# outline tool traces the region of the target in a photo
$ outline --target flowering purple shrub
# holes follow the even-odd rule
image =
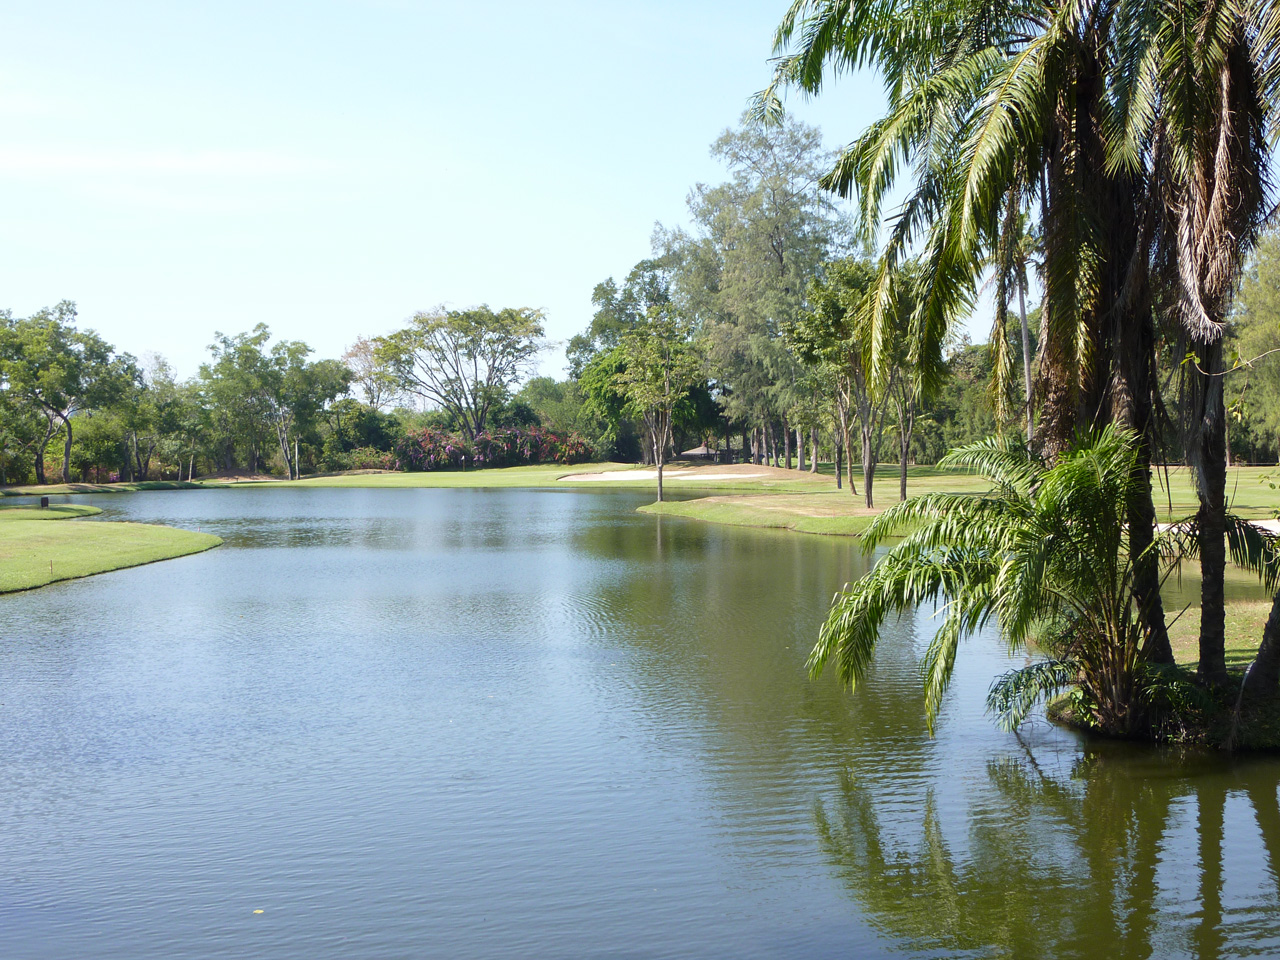
[[[394,453],[396,469],[413,472],[424,471],[509,466],[544,463],[575,464],[590,459],[592,452],[589,444],[575,433],[566,437],[536,429],[504,429],[482,432],[471,441],[457,435],[426,429],[411,432],[396,445]]]

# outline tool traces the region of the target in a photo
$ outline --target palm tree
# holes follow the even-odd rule
[[[1242,0],[1213,4],[1184,0],[1140,0],[1127,6],[1117,72],[1116,127],[1112,164],[1152,183],[1153,225],[1149,228],[1156,271],[1181,340],[1193,350],[1197,361],[1184,367],[1186,444],[1189,462],[1195,467],[1200,504],[1202,583],[1199,672],[1207,683],[1226,682],[1223,578],[1226,562],[1226,414],[1223,402],[1223,346],[1226,316],[1246,259],[1269,208],[1270,128],[1280,87],[1280,58],[1276,43],[1277,9],[1273,3]]]
[[[870,663],[881,625],[888,614],[940,602],[946,615],[923,660],[927,720],[932,726],[951,676],[960,640],[994,619],[1001,625],[1012,650],[1023,650],[1033,638],[1051,657],[1006,677],[993,694],[993,704],[1009,724],[1017,725],[1037,700],[1078,684],[1095,726],[1111,734],[1132,735],[1149,728],[1150,705],[1142,699],[1143,670],[1141,602],[1133,590],[1133,565],[1122,530],[1138,448],[1131,434],[1109,426],[1094,437],[1066,449],[1050,467],[1017,439],[992,438],[952,452],[942,463],[979,472],[994,482],[990,495],[925,494],[888,509],[871,525],[863,540],[868,551],[906,528],[911,531],[863,578],[837,598],[809,662],[815,676],[834,660],[842,681],[856,688]]]
[[[1049,466],[1019,439],[991,438],[951,452],[942,464],[977,471],[993,482],[993,492],[982,495],[926,494],[892,507],[875,520],[863,538],[868,552],[889,538],[907,533],[871,571],[837,597],[808,663],[815,676],[834,660],[841,680],[855,688],[870,664],[881,626],[889,614],[939,603],[946,614],[923,659],[926,717],[931,729],[950,679],[961,639],[995,619],[1013,651],[1024,651],[1032,642],[1049,657],[1003,676],[994,684],[987,704],[1006,727],[1016,727],[1038,701],[1069,688],[1077,688],[1079,718],[1103,732],[1120,736],[1158,736],[1170,712],[1170,696],[1191,697],[1176,674],[1150,664],[1144,653],[1143,599],[1135,589],[1136,559],[1123,529],[1140,453],[1135,435],[1112,425],[1077,440]],[[1229,517],[1228,530],[1233,559],[1275,583],[1280,573],[1280,555],[1275,540],[1246,522]],[[1159,534],[1150,547],[1166,578],[1200,543],[1195,519]]]
[[[880,284],[913,243],[924,243],[931,292],[913,329],[914,357],[925,380],[936,375],[941,337],[970,304],[981,263],[1012,246],[1019,218],[1038,204],[1044,242],[1039,441],[1049,455],[1062,449],[1078,426],[1116,421],[1139,435],[1139,455],[1127,520],[1147,622],[1146,650],[1153,661],[1172,661],[1149,546],[1155,517],[1150,487],[1150,453],[1157,436],[1154,316],[1166,317],[1197,357],[1186,376],[1187,450],[1200,482],[1203,580],[1200,673],[1208,683],[1225,680],[1223,578],[1226,563],[1225,416],[1222,400],[1222,324],[1243,263],[1270,204],[1268,182],[1276,104],[1280,102],[1280,6],[1269,0],[1136,0],[1123,4],[965,0],[941,6],[922,0],[883,5],[853,0],[795,0],[777,32],[778,64],[774,83],[759,100],[765,112],[777,104],[776,89],[792,85],[816,94],[829,72],[871,65],[889,86],[889,114],[850,145],[824,183],[860,200],[865,229],[879,225],[882,205],[901,168],[910,168],[916,183],[888,237]],[[891,323],[887,310],[877,309],[873,321]]]
[[[926,394],[942,377],[944,339],[971,307],[986,262],[1010,248],[1021,218],[1036,206],[1043,237],[1043,289],[1037,442],[1050,458],[1067,448],[1079,425],[1116,422],[1138,436],[1138,457],[1125,518],[1144,617],[1144,656],[1156,662],[1173,662],[1152,556],[1155,516],[1150,480],[1151,450],[1157,435],[1149,184],[1140,171],[1112,161],[1125,130],[1116,123],[1116,63],[1121,56],[1118,15],[1110,5],[1022,0],[966,0],[944,5],[922,0],[883,5],[851,0],[795,0],[776,33],[779,58],[773,84],[760,95],[758,109],[767,115],[780,107],[779,90],[791,86],[816,95],[832,72],[871,65],[886,79],[889,113],[848,146],[823,184],[845,195],[857,195],[864,231],[874,232],[902,169],[915,180],[885,239],[881,267],[868,300],[871,370],[878,378],[891,361],[894,274],[915,248],[923,247],[922,298],[909,327],[911,362]]]
[[[993,328],[989,341],[993,351],[995,379],[993,389],[998,420],[1008,419],[1007,400],[1011,396],[1012,360],[1008,347],[1009,342],[1008,329],[1009,302],[1013,293],[1017,294],[1020,325],[1023,381],[1023,414],[1029,443],[1034,443],[1033,381],[1031,343],[1026,304],[1031,270],[1036,268],[1041,246],[1040,231],[1026,210],[1021,208],[1015,191],[1006,207],[1002,229],[990,265],[995,269],[990,282],[994,282],[996,306]]]

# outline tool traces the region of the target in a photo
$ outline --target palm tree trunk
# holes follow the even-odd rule
[[[1149,662],[1161,664],[1174,664],[1160,589],[1159,555],[1149,550],[1153,542],[1156,522],[1151,481],[1151,465],[1149,441],[1145,435],[1139,435],[1139,460],[1135,467],[1135,483],[1131,489],[1127,512],[1130,557],[1134,558],[1134,594],[1144,626],[1145,640],[1142,653]]]
[[[1222,345],[1218,343],[1205,347],[1202,369],[1195,374],[1201,381],[1202,404],[1199,421],[1198,443],[1199,545],[1201,572],[1201,611],[1198,676],[1204,682],[1218,684],[1226,682],[1224,581],[1226,562],[1225,526],[1226,497],[1225,418],[1223,406]]]
[[[1244,682],[1244,693],[1247,698],[1254,700],[1265,700],[1280,697],[1280,592],[1277,592],[1267,621],[1264,627],[1263,636],[1254,660],[1247,671]]]
[[[1027,438],[1029,445],[1034,439],[1032,396],[1032,380],[1029,331],[1026,310],[1024,285],[1020,276],[1018,283],[1019,307],[1020,316],[1023,360]]]
[[[862,468],[863,472],[865,501],[866,506],[869,510],[874,507],[873,492],[875,461],[871,432],[864,426],[862,433]]]
[[[909,437],[904,440],[900,441],[901,445],[900,454],[900,501],[905,501],[907,498],[908,451]]]
[[[1193,934],[1198,956],[1207,957],[1222,956],[1225,944],[1223,926],[1223,847],[1225,824],[1225,788],[1210,780],[1202,786],[1197,795],[1197,833],[1199,841],[1200,877],[1199,906],[1200,920]]]
[[[1151,312],[1147,310],[1133,313],[1118,320],[1112,336],[1114,381],[1111,393],[1111,415],[1113,420],[1133,432],[1137,436],[1138,454],[1126,509],[1130,555],[1134,564],[1134,592],[1143,624],[1145,638],[1141,654],[1150,662],[1166,664],[1174,663],[1160,591],[1159,556],[1150,550],[1154,538],[1156,520],[1151,479],[1151,456],[1156,428],[1153,406],[1154,385],[1153,358],[1154,327]]]

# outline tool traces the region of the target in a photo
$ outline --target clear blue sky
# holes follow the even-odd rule
[[[216,329],[232,334],[266,321],[276,336],[304,339],[322,356],[337,356],[356,336],[390,331],[414,311],[438,304],[541,307],[552,339],[563,341],[589,323],[591,287],[646,256],[654,222],[683,223],[688,188],[723,177],[707,148],[769,77],[770,41],[787,1],[434,3],[403,0],[185,3],[181,2],[5,3],[0,27],[0,304],[21,316],[63,298],[77,300],[82,320],[124,351],[163,353],[184,377],[195,372]],[[790,101],[797,117],[821,126],[831,147],[847,141],[876,116],[884,101],[877,83],[849,78],[816,102]],[[563,358],[554,351],[543,365],[558,374]]]

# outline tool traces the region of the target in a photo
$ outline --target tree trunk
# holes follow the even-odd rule
[[[810,437],[811,443],[811,473],[816,475],[819,470],[819,436],[818,429],[815,427],[811,429]]]
[[[785,417],[782,422],[782,433],[784,442],[785,462],[785,468],[788,470],[792,469],[792,432]]]
[[[835,474],[837,489],[841,489],[842,483],[842,459],[843,447],[841,441],[837,439],[835,442]]]
[[[1196,955],[1202,957],[1222,957],[1225,944],[1223,925],[1223,844],[1224,838],[1226,789],[1214,780],[1201,783],[1197,796],[1197,834],[1199,850],[1199,919],[1192,938],[1196,946]]]
[[[1203,396],[1197,441],[1198,445],[1199,543],[1202,582],[1198,677],[1208,684],[1226,683],[1224,582],[1226,562],[1225,526],[1226,497],[1225,420],[1223,407],[1222,346],[1219,342],[1206,348],[1202,362],[1204,373],[1197,371]]]
[[[898,411],[900,452],[900,501],[905,501],[907,497],[907,475],[911,441],[914,430],[915,406],[914,392],[905,393]]]
[[[908,464],[909,446],[909,436],[905,442],[901,441],[900,458],[900,501],[905,501],[907,497]]]
[[[1025,291],[1021,276],[1019,276],[1018,285],[1019,304],[1023,358],[1026,424],[1028,442],[1029,446],[1034,440],[1032,394],[1032,380],[1029,331],[1025,302]]]
[[[657,474],[657,501],[660,503],[664,501],[663,476],[663,472],[665,456],[665,439],[654,436],[652,443]]]
[[[1170,642],[1160,589],[1159,555],[1148,550],[1153,542],[1156,522],[1151,481],[1151,464],[1149,438],[1145,435],[1139,435],[1139,459],[1135,467],[1135,483],[1127,508],[1127,517],[1130,555],[1134,560],[1134,593],[1144,625],[1145,640],[1142,653],[1150,663],[1171,664],[1175,662]]]
[[[872,438],[869,431],[864,427],[862,431],[862,465],[864,481],[864,491],[866,508],[870,509],[874,508],[873,494],[874,472],[876,463],[873,448]]]
[[[72,428],[69,417],[63,417],[65,432],[62,471],[62,479],[64,483],[70,483],[70,462],[72,443]]]
[[[1280,592],[1276,593],[1267,622],[1264,627],[1262,639],[1255,657],[1246,674],[1244,682],[1244,692],[1247,697],[1257,700],[1268,700],[1280,697]]]
[[[795,440],[797,459],[797,469],[802,472],[806,469],[806,464],[804,442],[803,434],[800,428],[796,426],[795,431]]]
[[[1174,664],[1160,590],[1160,557],[1149,550],[1154,538],[1156,520],[1151,479],[1151,453],[1156,431],[1153,404],[1155,378],[1153,344],[1154,336],[1153,319],[1149,309],[1132,311],[1128,316],[1117,320],[1113,332],[1113,382],[1111,390],[1111,419],[1135,434],[1138,446],[1132,487],[1126,509],[1129,552],[1134,564],[1134,594],[1144,626],[1143,655],[1150,663]]]
[[[857,492],[853,469],[853,465],[851,453],[852,449],[847,407],[841,405],[838,409],[841,436],[837,441],[837,461],[839,461],[841,452],[848,454],[847,473],[851,496],[857,496]],[[837,463],[837,485],[839,489],[841,471],[839,463]]]

